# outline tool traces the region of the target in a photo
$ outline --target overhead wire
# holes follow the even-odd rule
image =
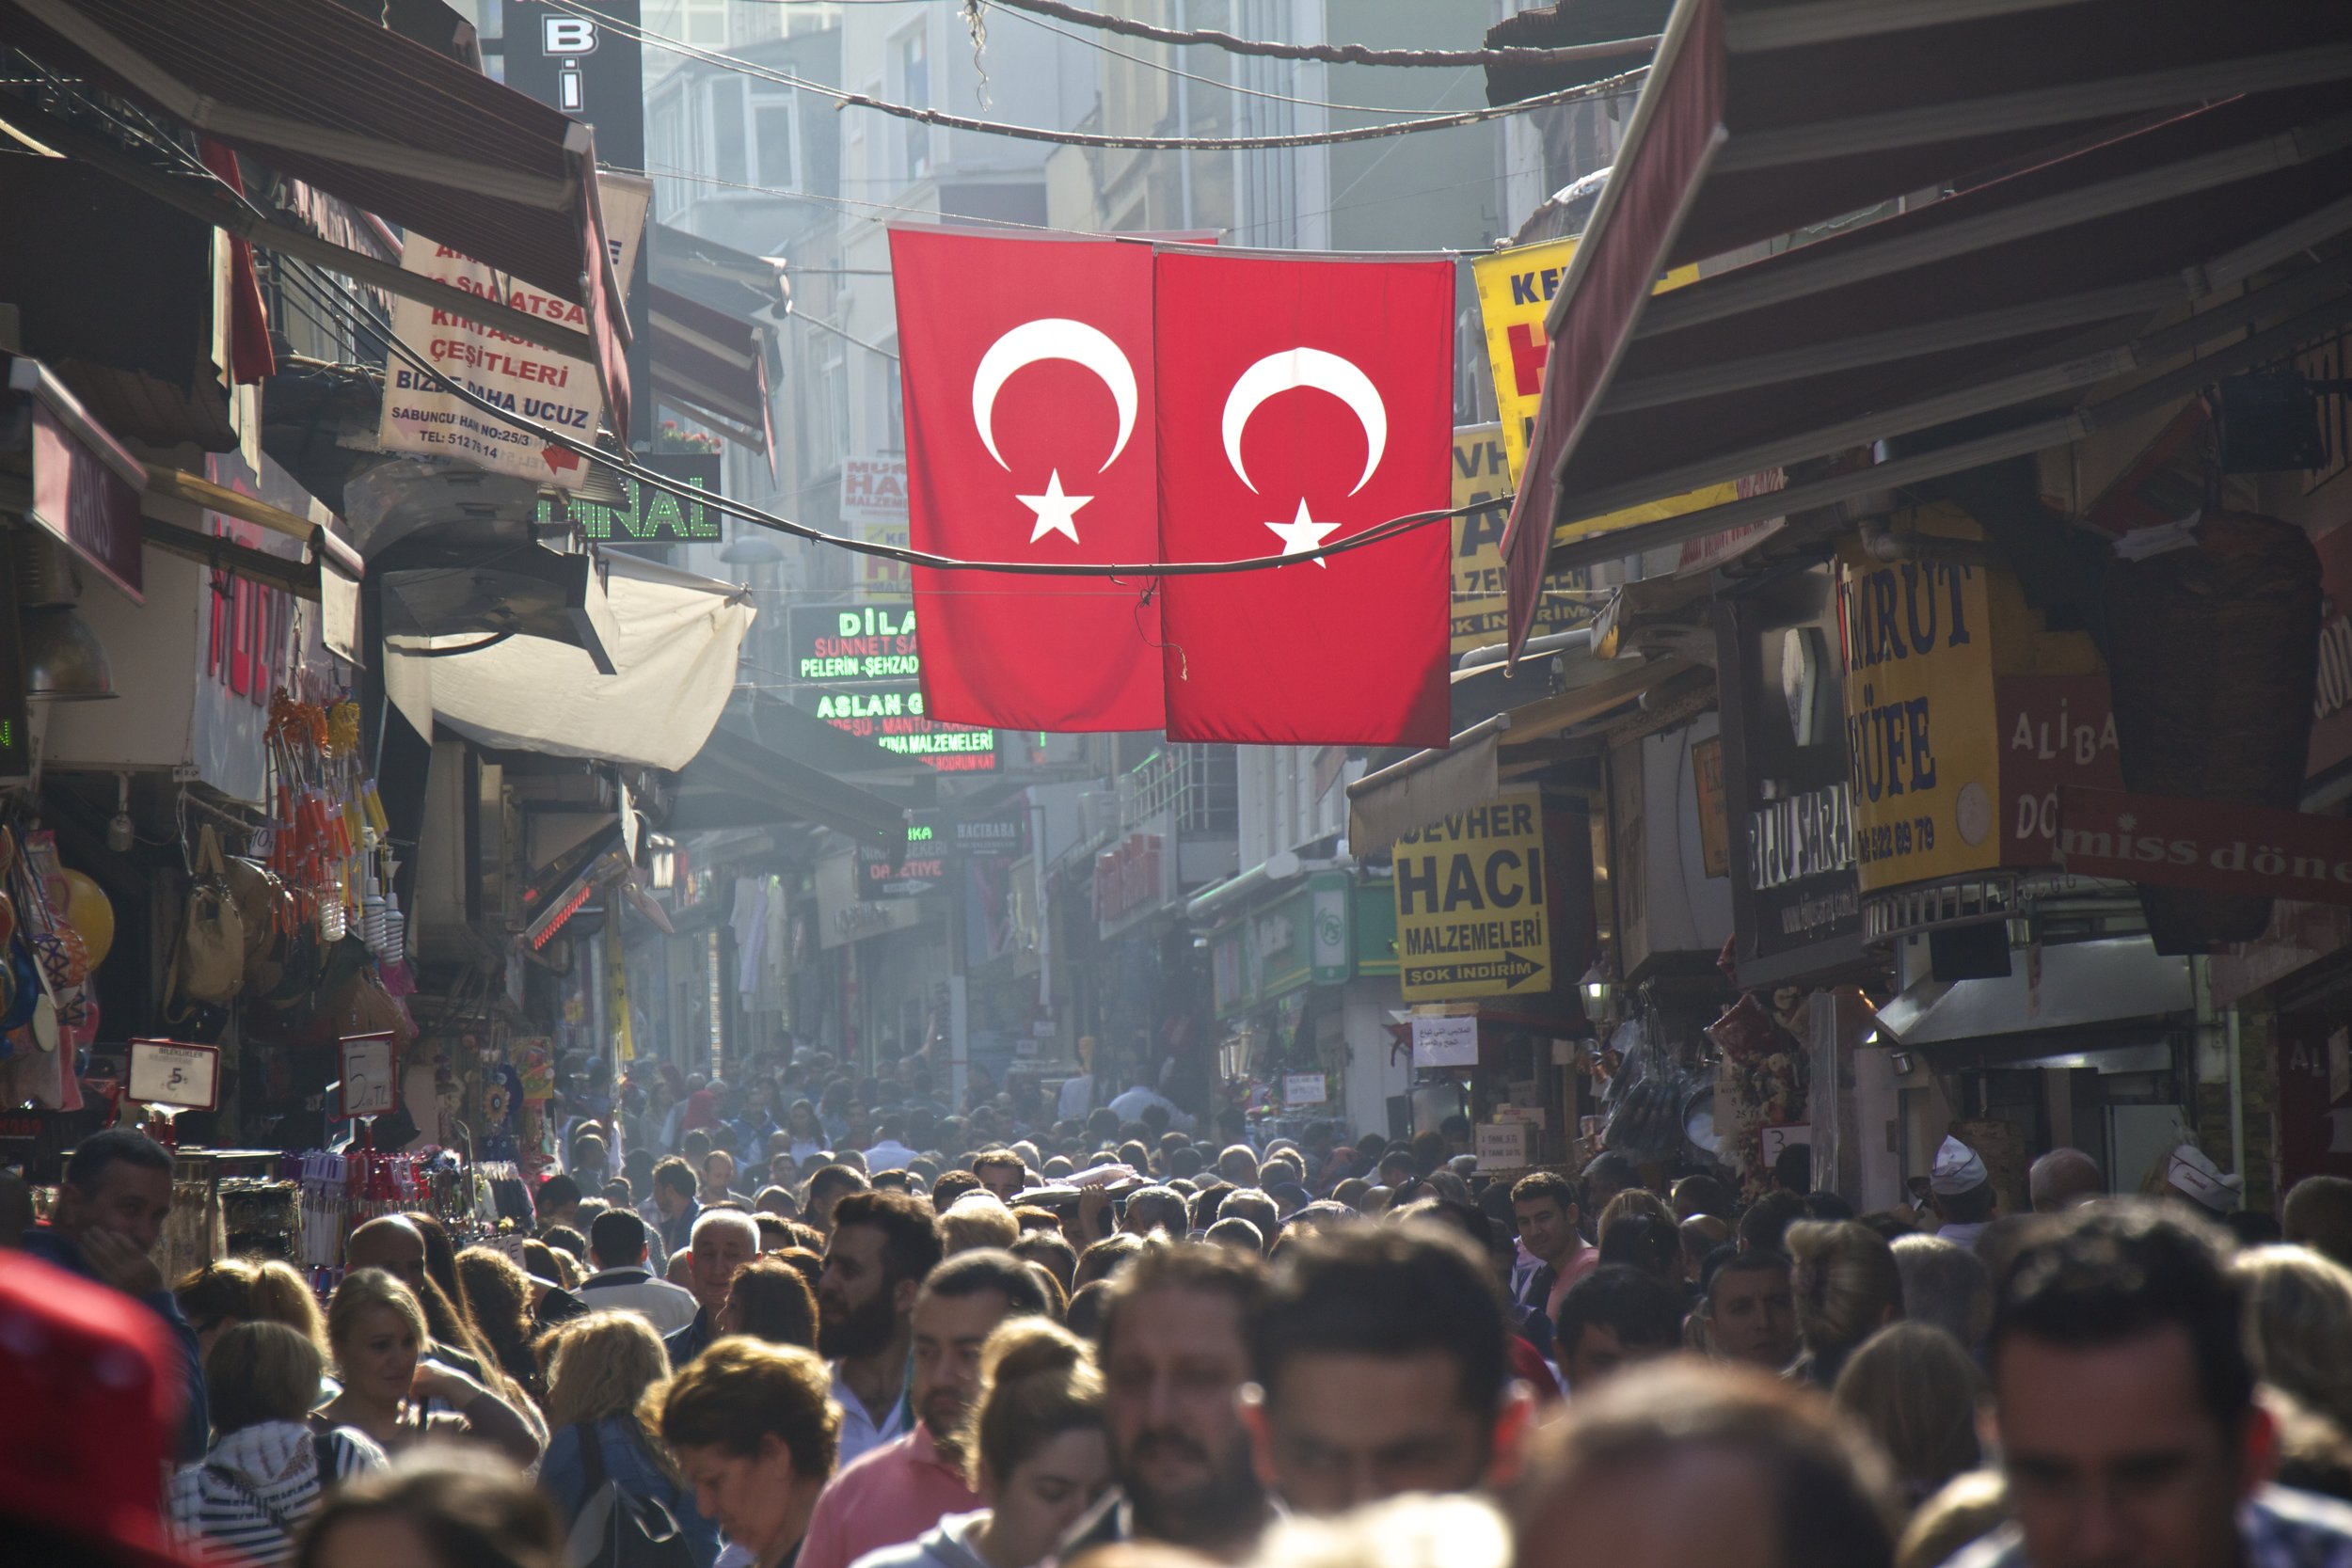
[[[579,0],[544,0],[549,11],[612,27],[619,36],[759,80],[833,99],[844,106],[864,108],[931,126],[1064,146],[1146,150],[1238,150],[1333,146],[1486,122],[1565,103],[1617,94],[1647,71],[1646,65],[1595,83],[1581,85],[1500,105],[1425,116],[1376,125],[1272,135],[1234,136],[1151,135],[1057,131],[947,113],[854,92],[644,29]]]
[[[936,570],[1071,578],[1142,578],[1229,575],[1300,565],[1365,548],[1427,526],[1504,504],[1508,498],[1492,496],[1460,506],[1409,513],[1377,522],[1355,533],[1306,550],[1217,562],[1058,562],[969,560],[832,533],[692,486],[600,447],[516,416],[447,374],[389,325],[376,323],[358,291],[327,269],[279,251],[278,277],[292,281],[330,314],[342,314],[348,326],[382,341],[389,357],[401,358],[481,414],[635,481],[638,484],[786,534],[853,553]],[[248,195],[231,186],[174,138],[148,136],[109,109],[82,99],[122,130],[177,158],[188,174],[206,179],[256,216],[267,216]],[[344,303],[335,307],[319,288],[320,281]]]
[[[963,0],[968,12],[988,4],[1035,13],[1122,35],[1170,44],[1213,46],[1233,54],[1262,57],[1336,64],[1406,67],[1545,66],[1650,53],[1661,40],[1658,35],[1555,47],[1510,46],[1467,50],[1384,49],[1354,44],[1305,44],[1247,39],[1215,29],[1166,27],[1055,0]]]

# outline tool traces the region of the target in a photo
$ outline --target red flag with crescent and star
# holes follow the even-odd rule
[[[918,549],[964,560],[1109,563],[1160,561],[1152,363],[1152,250],[1146,245],[1083,239],[1017,240],[928,228],[891,230],[908,451],[911,545]],[[1163,729],[1159,605],[1143,583],[1084,576],[1017,575],[915,567],[913,576],[927,716],[937,721],[1065,733]]]
[[[1154,293],[1161,546],[1166,562],[1212,562],[1316,549],[1393,518],[1449,508],[1454,266],[1447,261],[1284,257],[1165,249],[1157,256]],[[1345,553],[1263,571],[1165,578],[1162,623],[1168,734],[1172,739],[1280,744],[1446,744],[1449,738],[1449,530],[1438,523]]]

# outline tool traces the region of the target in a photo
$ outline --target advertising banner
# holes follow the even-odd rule
[[[1839,546],[1839,591],[1847,747],[1854,854],[1864,893],[1990,868],[2001,861],[1997,815],[1999,752],[1994,687],[1994,641],[1987,597],[1988,568],[1939,554],[1888,562],[1876,560],[1855,539]]]
[[[1539,791],[1526,788],[1503,791],[1490,804],[1462,812],[1399,837],[1393,852],[1400,977],[1406,1001],[1430,1001],[1548,990],[1551,981],[1551,944],[1544,876],[1544,841]]]
[[[1472,268],[1493,376],[1508,472],[1515,486],[1525,462],[1550,344],[1544,322],[1575,252],[1578,240],[1563,239],[1506,249],[1473,260]],[[1726,483],[1560,527],[1553,535],[1556,543],[1678,515],[1738,499],[1736,486]],[[1698,268],[1688,266],[1670,272],[1652,292],[1662,293],[1697,279]]]
[[[1500,424],[1457,427],[1454,434],[1451,504],[1456,508],[1489,503],[1453,520],[1451,653],[1457,655],[1502,641],[1506,631],[1506,606],[1501,543],[1508,515],[1510,491]],[[1532,636],[1546,636],[1590,623],[1598,599],[1587,593],[1588,575],[1579,568],[1548,576]]]
[[[842,460],[840,515],[843,522],[853,524],[897,524],[903,528],[908,520],[907,462],[903,453],[852,455]]]
[[[2073,874],[2236,895],[2352,905],[2352,819],[2213,801],[2149,796],[2068,785],[2060,790],[2058,839],[2060,863]]]
[[[479,322],[405,297],[394,298],[391,331],[421,353],[436,371],[505,411],[510,420],[495,419],[443,388],[431,374],[396,360],[389,367],[377,435],[379,448],[453,460],[488,470],[577,490],[585,477],[584,460],[533,434],[527,426],[543,425],[581,442],[594,440],[604,405],[595,367],[510,336]],[[493,270],[411,230],[404,241],[403,270],[583,331],[588,325],[581,307]]]
[[[999,767],[994,729],[945,723],[928,719],[920,682],[922,664],[915,635],[916,611],[911,600],[802,606],[788,611],[787,623],[794,701],[837,727],[945,772],[993,772]]]

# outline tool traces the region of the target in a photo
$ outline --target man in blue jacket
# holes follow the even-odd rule
[[[103,1131],[83,1140],[68,1160],[53,1222],[24,1233],[24,1250],[59,1267],[110,1287],[141,1302],[162,1319],[180,1348],[184,1393],[176,1455],[183,1462],[201,1459],[209,1442],[209,1416],[197,1338],[151,1257],[172,1200],[173,1161],[171,1153],[139,1132],[119,1128]]]

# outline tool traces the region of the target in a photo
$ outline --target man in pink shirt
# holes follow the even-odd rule
[[[913,1312],[913,1395],[917,1422],[908,1434],[874,1449],[837,1473],[817,1502],[795,1568],[847,1568],[867,1553],[913,1540],[948,1514],[982,1506],[967,1481],[962,1443],[963,1419],[977,1393],[982,1347],[993,1330],[1009,1317],[1045,1314],[1048,1306],[1035,1271],[1009,1251],[979,1249],[956,1255],[930,1273]]]
[[[1580,1212],[1573,1184],[1563,1175],[1540,1171],[1518,1181],[1511,1194],[1521,1245],[1545,1267],[1534,1274],[1521,1297],[1521,1306],[1534,1308],[1535,1290],[1546,1289],[1541,1305],[1544,1318],[1556,1322],[1560,1302],[1571,1287],[1598,1264],[1598,1251],[1585,1241],[1579,1228]]]

